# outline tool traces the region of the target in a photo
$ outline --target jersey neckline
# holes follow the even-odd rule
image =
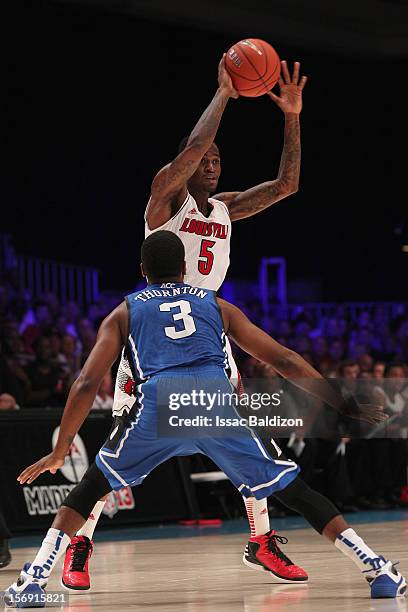
[[[215,209],[214,203],[213,205],[212,202],[211,203],[209,198],[207,201],[211,207],[211,210],[208,216],[206,216],[201,212],[196,203],[196,208],[199,215],[201,215],[204,219],[209,220],[212,215]],[[195,198],[193,198],[195,202],[196,202]]]
[[[163,281],[163,282],[151,284],[147,284],[145,289],[141,290],[143,291],[147,290],[151,288],[165,288],[163,289],[169,288],[173,288],[187,286],[189,287],[192,286],[187,283],[183,282],[169,282]],[[169,285],[165,287],[161,286],[164,285]]]

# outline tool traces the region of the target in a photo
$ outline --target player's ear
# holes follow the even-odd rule
[[[140,263],[141,276],[142,275],[145,279],[147,276],[147,274],[146,274],[142,263]]]

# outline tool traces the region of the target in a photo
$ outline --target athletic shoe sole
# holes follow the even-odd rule
[[[65,584],[62,578],[61,579],[60,584],[64,591],[69,592],[72,594],[76,594],[80,595],[81,594],[85,594],[90,592],[91,588],[90,586],[86,587],[82,586],[72,587]]]
[[[251,569],[268,573],[273,578],[273,582],[281,583],[286,584],[303,584],[303,585],[308,583],[308,578],[304,578],[290,579],[282,577],[276,574],[273,570],[269,569],[258,563],[254,563],[247,559],[244,554],[242,559],[244,564]]]

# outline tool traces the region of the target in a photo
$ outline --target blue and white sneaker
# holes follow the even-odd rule
[[[365,577],[369,583],[371,591],[371,598],[375,599],[382,598],[394,598],[404,596],[407,589],[406,579],[397,571],[395,567],[398,564],[387,561],[380,569],[371,572]]]
[[[6,607],[22,608],[45,607],[46,598],[45,595],[45,588],[49,579],[39,579],[28,573],[31,563],[26,563],[23,568],[17,581],[11,585],[5,590],[4,597],[4,603]]]

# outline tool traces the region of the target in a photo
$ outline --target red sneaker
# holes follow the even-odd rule
[[[289,583],[298,582],[305,582],[309,579],[307,573],[301,568],[293,564],[291,560],[279,549],[278,542],[285,545],[288,541],[287,537],[278,536],[274,530],[272,530],[262,536],[251,537],[245,549],[243,560],[244,564],[253,569],[270,572],[275,578],[277,582]]]
[[[63,586],[70,590],[78,590],[82,591],[90,589],[90,580],[88,570],[88,563],[93,551],[93,543],[87,536],[75,536],[68,547],[66,553],[64,563],[63,573],[61,582]]]

